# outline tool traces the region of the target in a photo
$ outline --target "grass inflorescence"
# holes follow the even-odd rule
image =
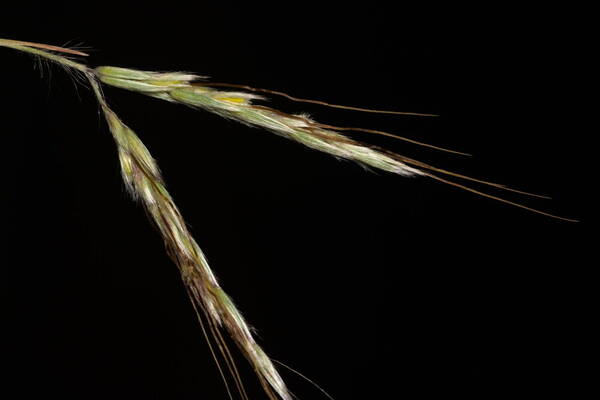
[[[353,139],[342,133],[348,130],[391,136],[419,145],[459,153],[376,130],[332,126],[316,122],[306,115],[293,115],[255,103],[264,99],[259,93],[281,95],[293,100],[358,111],[423,116],[434,116],[429,114],[374,110],[330,104],[315,100],[299,99],[280,92],[240,85],[216,83],[211,84],[205,77],[181,72],[154,72],[108,66],[93,68],[71,58],[86,56],[82,51],[35,43],[0,39],[0,47],[9,47],[56,63],[84,77],[92,88],[116,144],[124,182],[132,197],[142,203],[162,236],[169,255],[179,270],[231,398],[233,394],[227,382],[233,381],[240,398],[248,398],[231,354],[220,331],[226,331],[252,366],[269,398],[291,400],[292,396],[272,361],[257,343],[246,321],[232,300],[221,287],[210,267],[204,254],[188,230],[182,216],[169,193],[156,162],[136,133],[122,121],[108,105],[101,88],[102,84],[116,87],[159,99],[208,111],[244,124],[261,128],[302,144],[307,147],[370,167],[407,177],[428,177],[453,186],[549,217],[571,221],[449,180],[440,176],[457,178],[500,189],[530,195],[525,192],[451,172]],[[225,365],[230,374],[228,378],[221,364]],[[215,348],[220,352],[220,363]]]

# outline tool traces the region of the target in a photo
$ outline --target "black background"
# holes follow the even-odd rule
[[[183,70],[211,76],[214,81],[249,84],[340,104],[441,114],[433,119],[353,113],[273,99],[270,104],[288,112],[306,111],[321,122],[381,129],[475,154],[470,158],[444,154],[385,138],[355,134],[359,138],[433,164],[554,197],[549,201],[521,198],[526,204],[583,221],[577,224],[553,220],[424,179],[406,179],[339,161],[271,134],[190,109],[107,87],[108,101],[125,122],[136,131],[159,162],[171,193],[223,284],[259,334],[266,351],[317,382],[337,399],[462,397],[487,398],[503,395],[573,394],[588,379],[582,363],[588,356],[587,341],[592,261],[584,261],[586,216],[583,210],[582,136],[572,88],[578,69],[578,49],[570,27],[579,17],[560,9],[458,8],[332,4],[192,3],[100,2],[88,5],[54,2],[4,8],[0,37],[60,45],[81,42],[91,47],[89,65],[111,65],[153,70]],[[2,191],[7,249],[2,253],[3,332],[3,360],[8,370],[3,387],[15,400],[43,396],[67,399],[219,399],[227,397],[179,278],[140,206],[129,200],[121,182],[114,144],[88,88],[76,87],[58,66],[35,70],[31,57],[0,48],[4,179]],[[292,390],[303,399],[325,398],[305,381],[282,370]],[[254,398],[264,398],[243,359],[245,380]]]

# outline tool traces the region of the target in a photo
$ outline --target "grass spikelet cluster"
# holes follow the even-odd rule
[[[35,43],[0,39],[0,47],[7,47],[49,60],[77,73],[86,79],[98,101],[116,145],[123,179],[130,194],[142,204],[163,238],[168,254],[178,268],[229,394],[233,398],[228,382],[233,381],[241,398],[248,398],[233,358],[221,333],[226,331],[253,368],[265,392],[270,399],[292,400],[292,396],[270,358],[256,342],[246,321],[232,300],[221,287],[204,254],[188,230],[183,218],[167,189],[156,162],[136,133],[122,121],[109,106],[102,93],[101,84],[108,85],[194,108],[205,110],[244,124],[261,128],[330,155],[403,176],[424,176],[518,207],[555,218],[564,219],[508,200],[485,193],[440,177],[444,175],[523,194],[527,193],[444,170],[349,138],[341,131],[352,130],[390,135],[386,133],[367,129],[337,127],[316,122],[304,115],[289,114],[255,103],[263,99],[259,92],[283,95],[294,100],[359,111],[418,115],[422,114],[381,111],[334,105],[312,100],[297,99],[277,92],[229,84],[210,84],[204,77],[184,72],[154,72],[107,66],[91,68],[68,57],[87,55],[79,51]],[[411,139],[399,138],[415,144],[434,147]],[[239,90],[220,90],[219,86],[235,87]],[[226,366],[230,374],[226,376],[222,363]]]
[[[97,83],[92,79],[91,84],[98,98],[112,134],[116,142],[123,179],[131,195],[142,202],[152,220],[158,228],[164,240],[168,253],[179,269],[183,280],[194,302],[205,315],[199,317],[207,320],[211,330],[226,329],[260,376],[266,391],[270,392],[272,388],[282,398],[287,400],[291,398],[283,381],[270,360],[254,339],[246,322],[232,301],[220,286],[208,263],[204,254],[189,232],[179,211],[165,187],[156,162],[134,131],[122,122],[106,103]],[[218,338],[220,349],[226,345]],[[229,357],[225,349],[224,356]]]
[[[358,162],[368,166],[405,176],[423,175],[423,172],[404,163],[383,152],[375,150],[332,130],[325,129],[306,116],[286,114],[270,108],[253,104],[253,100],[259,100],[264,98],[255,94],[244,92],[216,90],[205,85],[194,83],[196,77],[179,73],[163,74],[145,72],[139,75],[138,71],[112,67],[100,67],[95,70],[100,81],[106,84],[141,93],[150,96],[205,110],[248,125],[259,127],[300,143],[310,148],[342,158]]]

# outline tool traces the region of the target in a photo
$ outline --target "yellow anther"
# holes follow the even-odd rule
[[[234,103],[245,103],[246,101],[246,99],[239,97],[218,97],[217,100],[224,101],[226,101]]]

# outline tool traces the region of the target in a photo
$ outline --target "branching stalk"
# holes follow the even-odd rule
[[[100,83],[136,92],[163,100],[205,110],[244,124],[262,128],[316,150],[374,168],[408,177],[424,176],[490,198],[554,218],[570,221],[574,220],[553,215],[441,178],[437,173],[500,189],[527,195],[531,194],[441,169],[349,138],[341,131],[354,130],[391,136],[386,132],[357,128],[347,128],[318,123],[303,115],[293,115],[254,103],[263,99],[257,92],[281,95],[293,100],[358,111],[427,116],[432,114],[394,112],[335,105],[314,100],[298,99],[280,92],[229,84],[213,84],[203,81],[204,77],[187,73],[175,72],[161,73],[106,66],[93,69],[68,57],[87,55],[79,51],[41,44],[0,39],[0,47],[7,47],[46,59],[84,75],[92,88],[116,144],[123,179],[131,196],[142,203],[150,218],[158,228],[170,257],[177,266],[224,380],[229,394],[233,398],[227,380],[233,381],[241,398],[248,399],[232,356],[221,334],[221,329],[227,332],[254,369],[266,394],[273,400],[278,399],[291,400],[292,396],[270,358],[256,342],[246,321],[231,299],[221,287],[210,267],[204,254],[188,230],[183,218],[168,191],[155,160],[135,132],[121,121],[105,100]],[[226,378],[214,348],[219,349],[222,358],[231,376]],[[232,87],[246,91],[220,90],[214,87]],[[436,147],[409,139],[401,138],[415,144]]]

